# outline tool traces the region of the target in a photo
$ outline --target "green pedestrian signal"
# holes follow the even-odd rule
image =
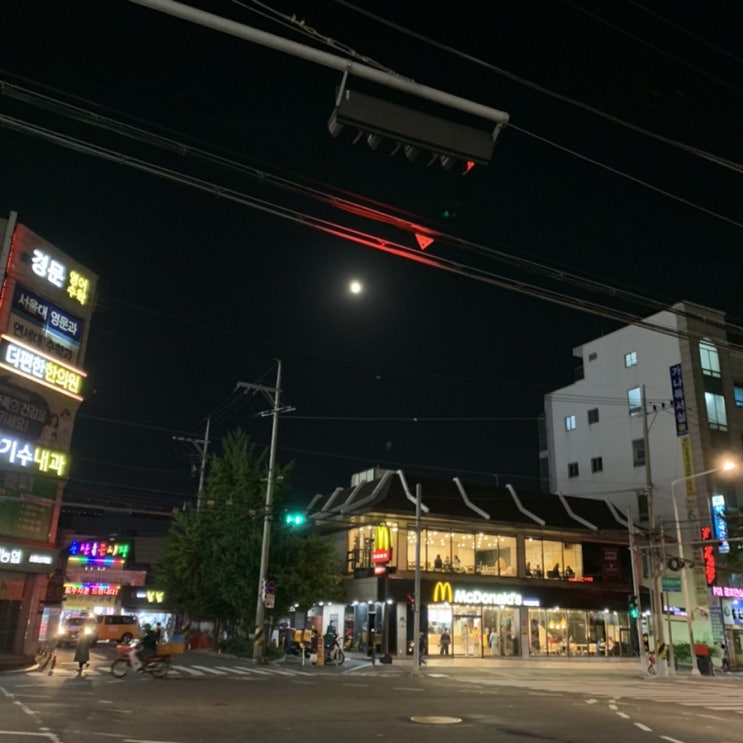
[[[638,618],[639,614],[638,597],[635,595],[630,595],[628,602],[628,607],[629,615],[630,619],[635,620]]]
[[[291,527],[299,527],[304,525],[306,521],[305,514],[301,512],[286,512],[284,516],[284,523]]]

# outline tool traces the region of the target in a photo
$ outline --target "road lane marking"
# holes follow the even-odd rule
[[[215,668],[229,672],[240,674],[250,674],[250,671],[237,667],[231,667],[219,666]]]
[[[179,673],[184,672],[191,675],[196,676],[204,676],[203,672],[194,669],[188,666],[179,666],[172,669],[173,673]]]
[[[210,667],[198,665],[195,665],[192,667],[201,671],[215,675],[228,675],[225,671],[218,670]]]

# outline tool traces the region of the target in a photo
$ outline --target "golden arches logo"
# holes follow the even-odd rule
[[[390,529],[386,524],[379,524],[376,528],[375,539],[374,546],[376,550],[390,550],[392,546],[392,541]]]
[[[439,581],[435,585],[433,593],[433,603],[445,603],[443,602],[453,603],[453,590],[450,582],[446,581]]]

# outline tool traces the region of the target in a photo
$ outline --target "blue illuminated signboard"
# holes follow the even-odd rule
[[[685,396],[681,364],[674,364],[670,368],[671,385],[677,436],[684,436],[689,434]]]
[[[7,334],[16,340],[67,363],[74,364],[78,361],[84,334],[84,322],[74,315],[20,284],[16,284],[13,293],[13,299],[7,325]]]
[[[721,540],[718,548],[719,554],[726,554],[730,552],[730,546],[727,540],[729,535],[726,514],[726,508],[725,499],[723,495],[718,494],[711,497],[714,532],[716,539]]]

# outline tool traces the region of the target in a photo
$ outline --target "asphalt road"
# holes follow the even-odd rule
[[[410,663],[371,666],[364,658],[351,659],[340,668],[301,666],[297,657],[277,665],[255,666],[252,661],[210,653],[190,653],[177,658],[172,676],[162,680],[135,673],[115,680],[108,671],[113,649],[99,648],[93,651],[90,667],[79,677],[70,651],[61,651],[56,669],[0,674],[0,743],[30,743],[46,739],[54,743],[121,740],[128,743],[269,742],[300,739],[309,743],[340,741],[409,743],[412,735],[436,743],[494,739],[504,743],[529,740],[580,743],[659,741],[690,743],[743,741],[740,722],[743,711],[743,680],[735,677],[657,679],[643,678],[633,664],[556,664],[524,662],[498,663],[432,660],[416,675]]]

